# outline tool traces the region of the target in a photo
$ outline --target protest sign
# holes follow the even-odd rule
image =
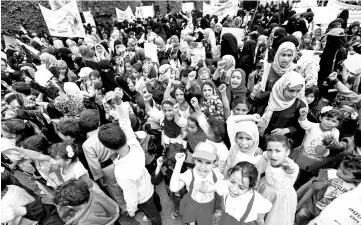
[[[327,6],[324,8],[330,9],[334,9],[338,10],[338,14],[339,13],[343,10],[347,9],[349,12],[349,14],[348,23],[352,23],[356,21],[361,21],[361,6],[357,5],[355,5],[347,4],[337,0],[329,0]]]
[[[316,24],[327,25],[336,18],[339,12],[340,11],[335,8],[321,7],[311,7],[312,12],[314,13],[314,17],[313,20],[315,23]],[[308,8],[294,8],[292,9],[296,11],[296,13],[302,13],[306,12]]]
[[[96,25],[93,17],[90,11],[84,11],[86,12],[82,12],[85,20],[85,24],[90,24],[90,25],[95,27]]]
[[[317,4],[317,0],[302,0],[296,3],[294,3],[293,7],[296,8],[303,8],[307,7],[307,8],[311,7],[315,7],[319,6]]]
[[[121,22],[125,20],[129,21],[133,21],[135,18],[135,17],[129,5],[126,10],[123,11],[117,8],[116,9],[117,20]]]
[[[244,39],[245,34],[244,29],[240,28],[231,28],[223,27],[222,30],[221,36],[223,36],[223,34],[228,33],[229,33],[233,34],[236,38],[238,43]]]
[[[40,84],[40,85],[45,87],[47,82],[53,77],[53,74],[47,69],[46,69],[45,65],[43,65],[39,67],[39,68],[35,73],[35,81]]]
[[[51,36],[70,37],[85,37],[85,32],[79,12],[78,7],[75,0],[73,0],[67,4],[57,10],[53,11],[44,7],[39,4],[41,11],[48,28],[49,32]]]
[[[144,19],[142,18],[154,17],[155,13],[154,14],[154,9],[153,5],[149,6],[144,6],[136,7],[135,17],[137,18],[141,18]]]
[[[152,59],[152,62],[159,63],[157,53],[157,46],[155,44],[151,43],[144,43],[144,49],[145,57]]]
[[[188,2],[186,3],[182,3],[182,11],[185,12],[191,12],[194,8],[194,2]]]
[[[203,16],[207,15],[207,14],[211,15],[215,15],[218,16],[218,19],[221,20],[226,16],[228,15],[231,16],[236,16],[237,14],[238,8],[237,4],[234,3],[234,1],[228,1],[228,2],[221,4],[217,6],[213,6],[203,2]]]

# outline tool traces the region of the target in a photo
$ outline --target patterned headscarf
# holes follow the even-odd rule
[[[68,94],[64,94],[66,95],[61,95],[55,98],[54,100],[54,104],[55,108],[66,116],[79,116],[80,113],[85,110],[85,108],[82,101],[83,100],[82,97],[74,95]]]
[[[64,46],[63,42],[60,40],[55,40],[54,42],[53,40],[53,45],[55,49],[63,48]]]
[[[57,60],[55,63],[55,67],[59,70],[60,69],[67,69],[68,67],[65,61],[61,60]]]
[[[48,53],[42,53],[40,56],[41,61],[44,65],[45,63],[46,68],[48,69],[53,66],[55,66],[55,64],[57,60],[54,56]]]

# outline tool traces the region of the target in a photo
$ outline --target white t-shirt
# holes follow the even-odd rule
[[[249,202],[253,195],[252,191],[247,191],[246,193],[235,198],[229,195],[228,180],[221,180],[216,183],[217,192],[220,196],[224,196],[223,197],[225,208],[225,212],[232,216],[239,221],[242,217],[246,210]],[[257,220],[258,214],[264,214],[270,211],[272,207],[272,203],[266,199],[261,196],[258,192],[254,191],[255,193],[254,202],[251,210],[248,216],[244,222],[251,222]]]
[[[321,211],[320,215],[310,222],[308,225],[357,225],[361,224],[361,185],[358,185],[355,189],[346,193],[342,194],[329,204],[325,209]]]
[[[75,164],[71,172],[67,174],[65,174],[63,173],[63,169],[61,169],[61,174],[64,180],[64,182],[69,181],[71,179],[78,179],[85,174],[89,173],[88,172],[79,160],[75,163]]]
[[[339,130],[335,128],[330,131],[324,132],[322,131],[320,127],[320,123],[313,123],[307,120],[308,119],[301,121],[299,119],[299,123],[302,128],[306,131],[303,142],[304,154],[311,158],[319,160],[321,157],[317,156],[315,151],[315,147],[318,145],[322,145],[323,136],[327,133],[331,134],[334,138],[334,139],[338,141],[339,139],[339,134],[340,136]]]
[[[203,193],[196,189],[195,187],[199,186],[198,184],[202,182],[209,182],[214,184],[213,175],[212,171],[205,177],[204,178],[200,177],[195,169],[193,169],[194,181],[193,190],[191,195],[192,199],[199,203],[207,203],[212,201],[214,197],[214,192],[210,193]],[[193,177],[192,174],[192,170],[188,169],[187,171],[181,174],[180,175],[180,180],[182,180],[185,184],[188,191],[190,190],[190,185]],[[219,180],[223,180],[223,175],[217,170],[213,170],[217,178],[217,182]]]
[[[10,150],[2,152],[5,156],[9,158],[12,162],[14,161],[18,161],[23,159],[25,157],[22,154],[14,150]],[[3,137],[2,137],[0,142],[1,144],[1,148],[3,148],[3,149],[16,146],[16,139],[10,139]]]

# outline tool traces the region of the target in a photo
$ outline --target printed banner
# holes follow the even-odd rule
[[[339,14],[342,10],[346,9],[349,10],[349,16],[348,23],[352,23],[356,21],[361,21],[361,6],[357,5],[353,5],[344,3],[337,0],[329,0],[327,5],[326,8],[331,9],[337,9]],[[337,15],[336,16],[337,18]]]
[[[159,63],[157,53],[157,46],[155,44],[151,43],[144,43],[144,47],[145,57],[152,59],[152,62]]]
[[[229,33],[233,34],[236,38],[238,43],[244,39],[245,34],[244,29],[240,28],[231,28],[223,27],[222,30],[221,36],[223,36],[223,34],[228,33]]]
[[[336,19],[339,12],[339,10],[335,8],[321,7],[311,7],[312,12],[314,13],[314,17],[313,20],[315,23],[316,24],[326,25],[326,26],[332,21]],[[296,11],[296,13],[301,13],[306,12],[308,8],[294,8],[292,9]]]
[[[312,7],[316,7],[318,6],[317,4],[317,0],[301,0],[301,1],[294,4],[293,7],[296,8]]]
[[[237,14],[238,8],[237,4],[234,4],[234,1],[228,1],[228,2],[221,4],[217,6],[213,6],[203,2],[203,16],[207,15],[207,14],[211,15],[215,15],[218,16],[218,19],[221,20],[226,16],[228,15],[231,16],[236,16]]]
[[[136,18],[141,18],[141,19],[150,17],[154,17],[155,13],[154,14],[154,9],[153,5],[151,6],[144,6],[136,7],[136,11],[135,14]]]
[[[117,8],[116,9],[117,20],[121,22],[125,20],[130,21],[134,21],[135,17],[129,5],[125,11],[123,11]]]
[[[96,25],[93,17],[90,11],[85,11],[84,13],[83,11],[84,20],[85,18],[85,22],[86,26],[88,24],[90,24],[90,25],[95,27]]]
[[[45,21],[47,25],[50,35],[54,36],[65,37],[85,37],[85,32],[79,12],[78,7],[75,0],[73,0],[67,4],[57,10],[53,11],[44,7],[39,4],[42,13]]]
[[[194,8],[194,2],[188,2],[186,3],[182,3],[182,11],[185,12],[191,12]]]

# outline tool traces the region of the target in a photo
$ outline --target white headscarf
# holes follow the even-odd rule
[[[264,132],[267,128],[274,111],[282,111],[292,106],[298,97],[305,103],[307,107],[307,103],[304,101],[305,85],[305,78],[300,74],[294,71],[290,71],[284,75],[274,84],[268,103],[268,105],[258,125],[260,135],[263,136]],[[283,93],[286,88],[292,88],[298,85],[302,85],[302,89],[297,97],[291,100],[286,100]]]
[[[274,62],[272,63],[272,67],[274,71],[275,71],[277,75],[281,76],[288,72],[288,71],[293,70],[297,67],[296,66],[293,62],[294,59],[296,55],[296,46],[291,42],[284,42],[278,48],[274,58]],[[284,68],[281,67],[279,59],[281,54],[289,50],[291,50],[293,55],[288,65]]]

